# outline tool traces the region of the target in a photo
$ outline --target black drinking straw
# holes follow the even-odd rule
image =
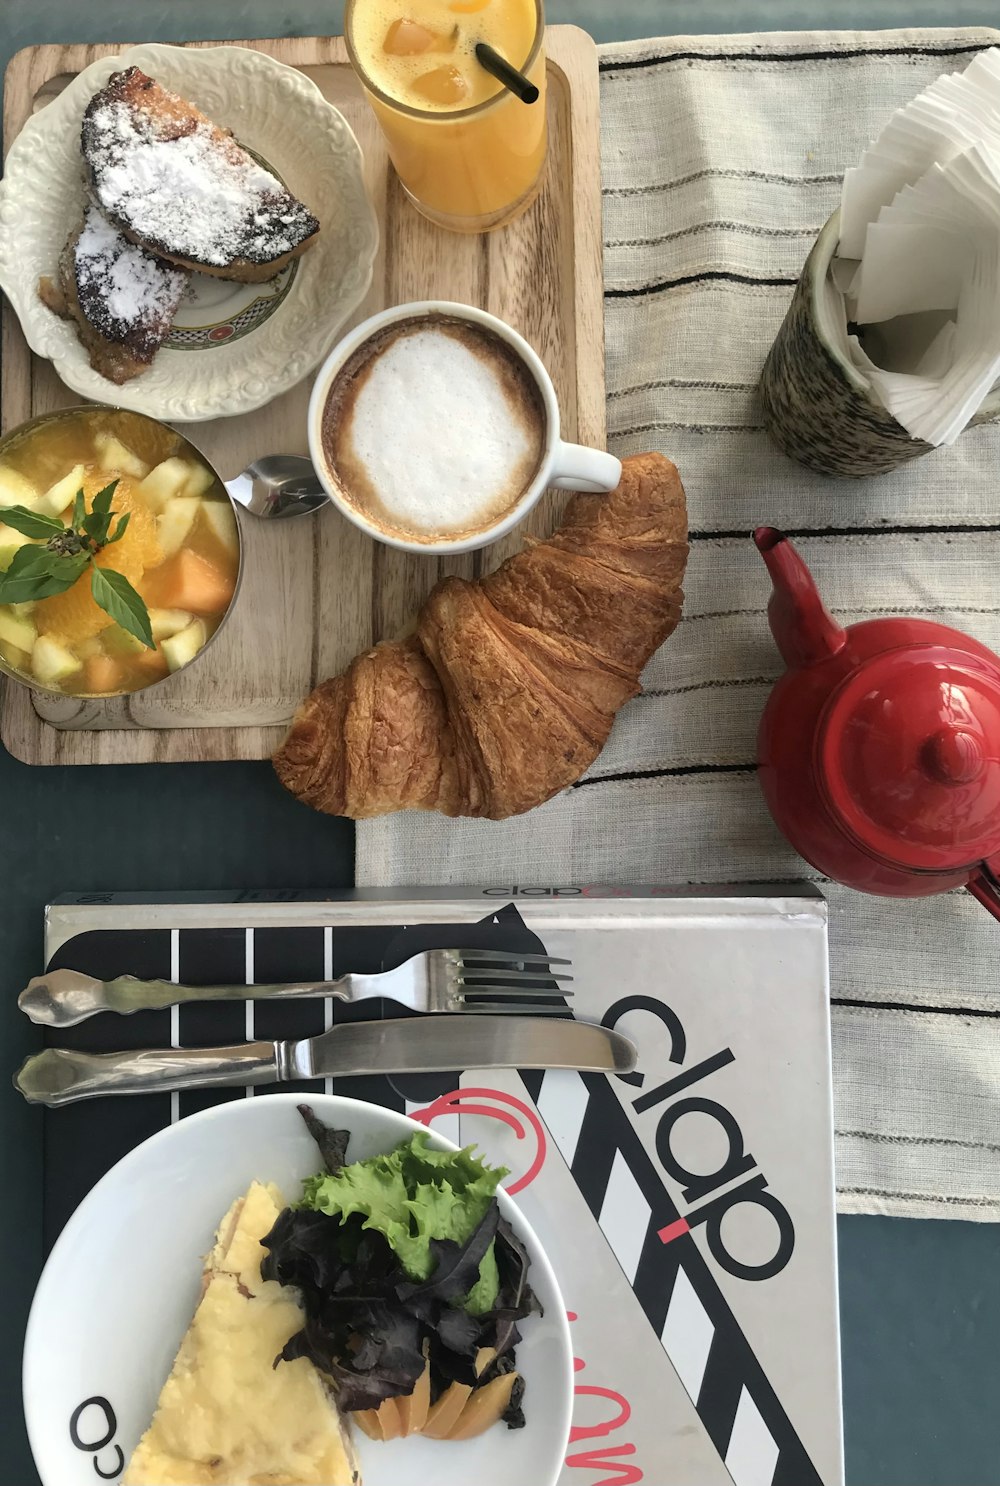
[[[539,98],[539,89],[523,74],[516,69],[497,51],[487,43],[478,43],[475,48],[476,57],[481,65],[524,103],[529,104],[533,103]]]

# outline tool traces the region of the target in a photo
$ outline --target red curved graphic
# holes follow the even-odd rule
[[[529,1126],[534,1135],[536,1146],[535,1157],[523,1176],[505,1187],[509,1195],[514,1195],[528,1186],[537,1176],[545,1161],[547,1146],[545,1129],[535,1110],[517,1097],[496,1089],[470,1087],[457,1089],[439,1097],[424,1109],[413,1113],[412,1118],[427,1126],[437,1117],[458,1111],[498,1119],[513,1130],[518,1141],[527,1138]],[[468,1102],[476,1099],[489,1099],[506,1108]]]

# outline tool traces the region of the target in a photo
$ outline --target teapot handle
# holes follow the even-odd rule
[[[967,890],[996,918],[1000,921],[1000,884],[987,866],[977,870],[970,878],[966,885]]]

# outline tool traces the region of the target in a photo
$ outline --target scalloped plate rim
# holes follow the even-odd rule
[[[340,110],[326,100],[316,83],[296,68],[250,46],[179,47],[160,43],[141,43],[88,64],[44,110],[28,118],[9,149],[0,186],[0,281],[32,352],[50,361],[65,385],[79,395],[172,422],[192,423],[253,412],[301,382],[327,355],[347,319],[364,299],[372,280],[379,241],[379,225],[363,179],[363,156],[360,144]],[[344,288],[300,365],[273,372],[265,385],[251,392],[223,377],[221,390],[195,411],[190,405],[190,397],[172,389],[171,382],[190,388],[190,359],[179,362],[186,369],[164,387],[150,384],[145,374],[118,387],[93,370],[71,324],[59,320],[37,300],[34,270],[26,271],[13,256],[4,212],[37,180],[38,166],[23,156],[32,143],[59,135],[81,114],[87,100],[122,65],[154,65],[162,57],[164,65],[198,68],[202,60],[242,65],[277,78],[294,80],[294,90],[303,106],[326,118],[329,134],[340,136],[349,170],[323,171],[323,188],[337,175],[346,188],[353,219],[351,231],[361,239],[347,243],[340,255]],[[301,270],[285,304],[260,330],[280,329],[281,315],[309,285],[302,277],[312,255],[327,245],[321,240],[303,256]],[[232,346],[237,366],[248,360],[256,342],[253,332]],[[228,359],[229,347],[213,352],[214,381]],[[268,153],[264,133],[249,142]],[[329,262],[325,263],[324,286],[329,284]],[[165,349],[162,356],[178,356],[178,351]],[[56,259],[61,246],[46,251]]]

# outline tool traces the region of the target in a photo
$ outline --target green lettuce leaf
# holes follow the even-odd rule
[[[346,1165],[335,1174],[321,1174],[305,1181],[302,1207],[344,1219],[360,1213],[365,1228],[377,1230],[386,1238],[408,1275],[416,1281],[428,1280],[436,1264],[430,1241],[443,1238],[464,1245],[485,1217],[506,1168],[490,1168],[469,1148],[456,1153],[429,1149],[429,1134],[422,1130],[388,1154]],[[483,1314],[495,1305],[500,1283],[492,1243],[480,1266],[479,1279],[462,1304],[473,1314]]]

